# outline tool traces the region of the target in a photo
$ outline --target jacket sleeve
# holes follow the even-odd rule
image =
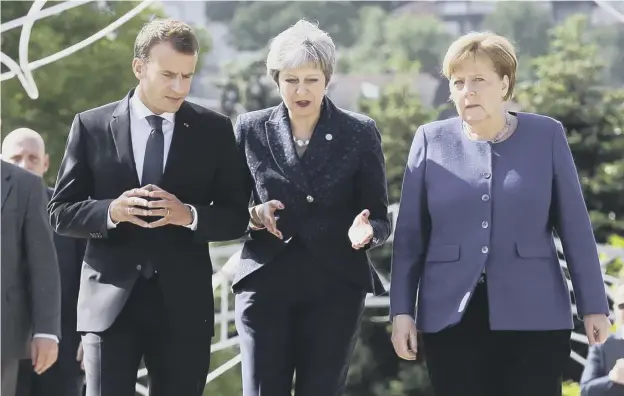
[[[56,251],[54,245],[52,231],[48,223],[46,208],[47,196],[46,189],[41,179],[33,175],[28,174],[23,177],[24,196],[27,196],[26,209],[23,232],[24,248],[27,264],[27,269],[32,308],[33,333],[53,335],[60,339],[61,335],[60,329],[61,313],[61,294],[60,271]]]
[[[244,236],[249,220],[248,206],[250,193],[246,179],[245,164],[238,153],[236,141],[231,121],[225,118],[220,137],[218,143],[221,156],[218,167],[213,189],[215,193],[212,204],[207,206],[195,206],[198,214],[198,221],[195,233],[195,240],[200,243],[215,241],[225,241],[238,239]]]
[[[360,168],[356,175],[356,197],[358,201],[358,213],[364,209],[368,209],[370,213],[369,220],[373,230],[373,238],[365,248],[372,249],[385,243],[389,236],[391,231],[391,226],[388,213],[388,199],[387,184],[384,155],[382,150],[381,137],[380,133],[376,126],[374,121],[371,121],[368,127],[371,138],[360,161]]]
[[[86,130],[80,119],[80,115],[75,115],[67,141],[64,157],[61,163],[53,196],[48,205],[50,223],[55,231],[61,235],[78,238],[88,238],[96,235],[101,238],[106,238],[108,234],[107,222],[108,208],[113,199],[97,200],[91,198],[93,186],[92,172],[89,167],[86,140]]]
[[[579,315],[583,316],[589,314],[604,314],[609,315],[608,303],[594,235],[575,166],[562,124],[558,121],[553,136],[553,173],[554,177],[552,206],[554,217],[554,227],[562,243],[564,255],[569,269]]]
[[[391,275],[390,304],[390,311],[391,317],[402,314],[408,314],[415,317],[415,309],[417,292],[423,268],[430,232],[430,222],[427,204],[425,181],[426,155],[426,137],[422,125],[416,132],[409,154],[403,180],[401,197],[394,236]]]

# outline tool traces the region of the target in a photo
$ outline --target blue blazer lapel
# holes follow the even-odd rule
[[[295,149],[287,112],[285,105],[282,103],[275,108],[268,121],[265,122],[266,135],[270,150],[274,159],[284,176],[302,191],[307,194],[310,190],[307,180],[307,178]]]

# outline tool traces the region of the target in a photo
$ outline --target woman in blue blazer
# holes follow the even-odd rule
[[[505,104],[513,95],[517,63],[514,47],[504,38],[490,33],[471,33],[458,39],[447,51],[443,67],[459,117],[423,125],[416,131],[406,167],[394,241],[390,296],[393,325],[392,341],[397,354],[404,359],[415,359],[418,347],[416,330],[422,331],[426,361],[436,396],[560,396],[563,369],[570,353],[570,332],[573,324],[569,291],[559,263],[553,239],[553,231],[560,237],[570,271],[578,312],[583,319],[589,343],[603,342],[608,332],[608,306],[595,241],[574,164],[562,124],[551,118],[535,114],[506,111]]]
[[[235,132],[240,153],[249,170],[249,185],[252,195],[250,238],[245,242],[234,278],[236,326],[240,339],[244,396],[290,396],[296,370],[295,396],[339,396],[342,392],[363,309],[366,293],[382,293],[383,287],[367,256],[367,250],[383,243],[390,233],[385,168],[380,136],[373,120],[365,116],[337,108],[325,95],[335,62],[335,47],[330,37],[309,22],[301,21],[279,35],[272,41],[267,61],[268,72],[277,85],[283,101],[279,106],[241,115],[236,122]]]

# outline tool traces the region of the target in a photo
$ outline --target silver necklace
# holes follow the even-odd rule
[[[493,143],[497,143],[505,139],[510,135],[511,127],[511,118],[507,112],[505,115],[505,125],[503,129],[498,133],[496,135],[491,141]],[[471,134],[470,127],[467,123],[463,121],[462,124],[462,129],[467,136],[471,139]]]
[[[297,145],[297,146],[301,147],[309,145],[310,140],[309,139],[301,140],[303,139],[298,139],[294,136],[293,135],[293,140]]]

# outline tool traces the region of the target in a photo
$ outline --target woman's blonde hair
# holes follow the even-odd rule
[[[442,71],[445,77],[449,80],[460,64],[467,60],[474,60],[478,58],[488,58],[493,64],[496,72],[501,79],[506,75],[509,79],[509,87],[504,99],[508,100],[512,97],[516,81],[517,63],[517,58],[515,49],[512,43],[505,37],[488,32],[473,32],[462,36],[451,44],[444,58]]]

